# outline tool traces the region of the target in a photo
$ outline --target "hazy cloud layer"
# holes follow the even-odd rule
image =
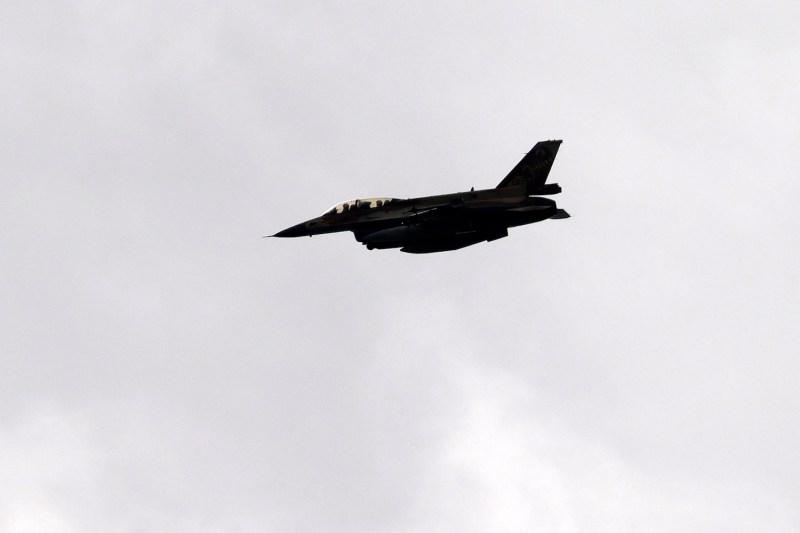
[[[795,450],[800,437],[800,302],[798,230],[800,107],[797,102],[800,3],[711,4],[445,3],[193,3],[10,3],[0,8],[0,247],[0,531],[36,531],[793,531],[800,528],[800,461]],[[260,239],[346,199],[362,196],[415,196],[494,186],[536,141],[564,138],[552,175],[565,189],[557,200],[574,218],[514,229],[508,239],[429,257],[363,249],[349,234],[281,241]]]

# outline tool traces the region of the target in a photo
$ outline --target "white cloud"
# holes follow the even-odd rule
[[[456,364],[450,370],[457,374],[466,409],[458,414],[460,423],[444,445],[441,457],[428,465],[428,475],[419,491],[413,529],[425,531],[584,531],[617,531],[621,529],[657,531],[730,529],[736,531],[749,531],[763,527],[778,531],[790,531],[796,526],[799,516],[790,498],[778,492],[765,493],[759,485],[731,484],[703,472],[666,474],[657,470],[647,469],[625,460],[615,451],[568,428],[552,413],[548,412],[526,384],[518,378],[465,364]]]
[[[366,5],[356,2],[310,4],[233,2],[221,8],[201,3],[4,5],[0,10],[0,161],[0,249],[0,475],[0,528],[12,530],[185,530],[298,531],[409,530],[797,530],[798,381],[797,189],[797,4],[702,4],[461,3]],[[341,200],[366,195],[412,196],[494,185],[535,141],[550,137],[565,138],[553,175],[565,189],[558,201],[574,218],[514,229],[509,238],[448,254],[414,257],[389,251],[368,253],[347,234],[294,241],[261,238]]]
[[[18,418],[11,423],[0,426],[0,476],[3,480],[0,496],[0,530],[15,533],[33,531],[79,531],[71,517],[72,506],[85,504],[87,496],[96,492],[98,479],[97,451],[77,420],[51,409],[42,409]]]

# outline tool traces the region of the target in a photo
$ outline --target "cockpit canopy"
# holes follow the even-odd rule
[[[380,208],[389,205],[396,198],[382,197],[377,198],[368,198],[352,200],[339,203],[327,210],[322,214],[329,214],[349,212],[351,210],[355,210]]]

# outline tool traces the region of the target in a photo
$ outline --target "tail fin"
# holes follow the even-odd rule
[[[539,190],[549,191],[544,187],[562,140],[551,140],[538,142],[497,186],[499,188],[515,187],[524,184],[528,194],[536,194]],[[541,194],[553,194],[561,191],[556,184],[551,184],[552,191],[538,193]]]

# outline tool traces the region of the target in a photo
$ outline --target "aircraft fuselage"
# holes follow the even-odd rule
[[[497,188],[405,199],[389,198],[367,198],[340,203],[321,215],[276,233],[274,237],[299,237],[352,230],[356,239],[370,249],[401,248],[404,252],[421,253],[451,250],[507,236],[508,228],[537,222],[550,218],[565,218],[569,216],[565,211],[558,209],[555,201],[541,196],[560,193],[561,189],[557,184],[544,184],[561,141],[546,141],[535,146]]]

